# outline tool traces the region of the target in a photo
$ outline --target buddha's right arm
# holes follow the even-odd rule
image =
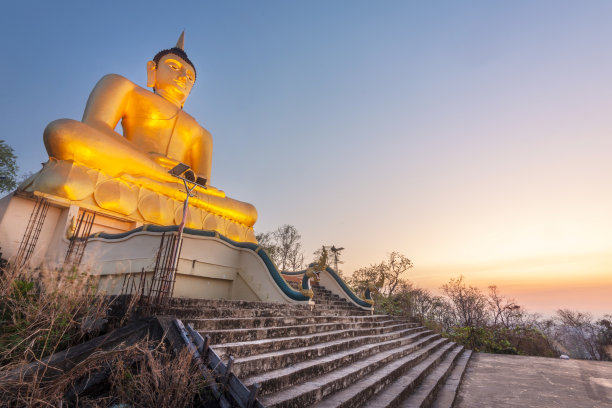
[[[126,113],[130,93],[134,90],[135,86],[132,82],[119,75],[114,74],[110,74],[105,76],[96,84],[89,97],[83,116],[82,122],[105,133],[120,137],[114,130],[119,121]]]

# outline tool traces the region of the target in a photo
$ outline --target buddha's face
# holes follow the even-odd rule
[[[195,82],[195,72],[192,66],[177,55],[171,54],[167,54],[160,59],[157,65],[149,63],[148,67],[149,79],[148,77],[149,86],[153,86],[155,92],[164,98],[178,106],[182,106],[187,98]]]

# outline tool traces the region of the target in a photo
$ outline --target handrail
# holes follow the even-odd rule
[[[228,408],[231,406],[237,406],[241,408],[264,408],[260,401],[256,399],[259,388],[259,384],[254,384],[250,390],[249,389],[232,371],[233,358],[232,355],[226,365],[210,346],[210,338],[208,335],[206,341],[189,323],[186,328],[180,319],[173,319],[175,326],[178,331],[182,341],[198,362],[205,366],[202,372],[205,377],[208,381],[216,381],[210,385],[213,394],[222,408]],[[230,404],[223,390],[227,388],[227,395],[234,404]]]
[[[372,304],[360,298],[353,292],[339,275],[332,268],[328,266],[325,270],[339,285],[346,294],[353,302],[362,307],[371,308]],[[307,269],[303,270],[290,272],[284,271],[283,270],[282,274],[292,276],[302,275],[302,274],[306,273]],[[317,264],[314,263],[312,263],[307,266],[311,267]]]

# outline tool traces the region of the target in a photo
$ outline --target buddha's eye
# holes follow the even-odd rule
[[[186,75],[189,81],[194,81],[193,76],[191,73],[187,73]]]

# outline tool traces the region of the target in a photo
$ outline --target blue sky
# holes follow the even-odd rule
[[[182,29],[186,31],[185,48],[199,71],[196,84],[185,107],[214,137],[212,183],[235,198],[255,204],[260,216],[255,230],[268,231],[288,222],[301,232],[307,255],[323,243],[345,246],[345,272],[385,259],[387,253],[396,249],[414,260],[415,268],[409,276],[416,284],[434,289],[460,272],[477,285],[496,284],[537,310],[558,307],[567,288],[583,284],[582,296],[571,305],[597,311],[612,311],[612,302],[604,292],[612,289],[612,159],[612,46],[612,2],[515,1],[511,2],[310,1],[86,2],[19,1],[3,5],[0,27],[5,60],[0,71],[2,136],[16,151],[22,171],[36,171],[47,158],[41,132],[51,120],[64,117],[80,119],[90,90],[105,73],[119,73],[144,87],[146,62],[160,49],[173,46]],[[562,274],[565,283],[546,297],[539,290]]]

